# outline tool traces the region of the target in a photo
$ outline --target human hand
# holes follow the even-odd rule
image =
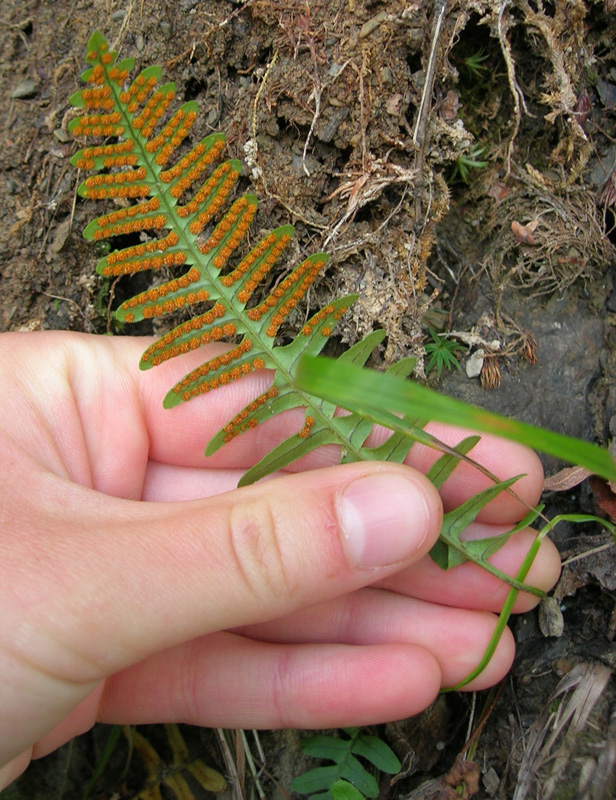
[[[19,775],[32,757],[40,757],[95,724],[176,721],[219,727],[324,727],[368,724],[417,714],[432,701],[441,687],[459,682],[480,661],[508,587],[470,563],[444,574],[426,555],[439,533],[442,500],[422,474],[439,455],[416,444],[406,466],[366,462],[336,466],[336,447],[322,448],[293,468],[300,471],[239,490],[234,488],[243,471],[303,422],[293,411],[247,432],[210,458],[203,457],[203,444],[269,382],[268,373],[258,373],[170,411],[162,409],[162,397],[179,372],[175,362],[142,374],[137,368],[143,339],[97,337],[58,332],[0,335],[0,602],[0,788]],[[537,456],[524,448],[486,435],[472,455],[501,478],[526,473],[514,488],[527,503],[537,503],[543,474]],[[504,493],[484,509],[468,536],[494,535],[522,517],[527,509]],[[462,463],[440,492],[446,510],[488,485],[486,477]],[[514,641],[507,631],[487,669],[467,687],[476,690],[500,680],[511,664]],[[544,542],[527,581],[546,590],[557,579],[560,559],[552,543]],[[501,569],[514,575],[534,535],[521,530],[491,560]],[[452,445],[465,435],[461,430],[432,424],[430,431]],[[515,610],[528,610],[537,598],[521,594]],[[202,362],[203,352],[189,355],[179,369]]]

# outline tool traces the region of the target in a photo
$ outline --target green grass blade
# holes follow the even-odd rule
[[[93,789],[96,782],[103,772],[113,752],[122,731],[122,725],[113,725],[110,730],[109,735],[102,754],[84,790],[82,800],[89,800]]]
[[[472,428],[479,431],[494,434],[523,444],[574,464],[585,467],[608,480],[616,480],[616,465],[608,452],[598,446],[525,423],[510,419],[438,393],[417,383],[367,369],[363,369],[324,358],[304,357],[298,362],[295,386],[358,413],[369,410],[376,418],[378,409],[386,409],[391,412],[415,415],[419,417]]]
[[[521,582],[525,580],[537,554],[542,540],[555,525],[562,521],[567,521],[576,523],[585,522],[594,522],[605,527],[616,538],[616,526],[609,522],[593,515],[579,514],[564,514],[553,518],[538,533],[527,553],[521,566],[516,576],[516,582]],[[515,587],[510,589],[489,643],[480,662],[475,669],[456,685],[441,690],[442,693],[458,690],[472,681],[482,672],[489,663],[495,651],[512,611],[519,592]]]

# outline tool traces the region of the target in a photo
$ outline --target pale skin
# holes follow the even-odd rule
[[[440,688],[461,681],[482,657],[508,588],[472,564],[443,573],[426,555],[438,535],[442,513],[487,485],[486,477],[461,464],[438,494],[423,474],[439,454],[416,445],[405,466],[365,462],[334,467],[338,454],[333,446],[314,453],[288,473],[244,489],[234,489],[242,472],[284,436],[302,427],[302,417],[292,412],[248,432],[206,460],[202,449],[209,438],[272,380],[265,371],[169,411],[162,408],[164,394],[177,378],[208,356],[202,351],[144,373],[136,367],[147,340],[59,333],[0,334],[0,789],[20,774],[32,758],[43,756],[96,723],[180,721],[206,726],[256,728],[315,728],[375,723],[415,715],[432,702]],[[515,489],[525,503],[537,503],[543,475],[536,455],[523,447],[485,436],[472,455],[502,479],[525,472]],[[487,536],[507,529],[527,512],[523,504],[504,494],[485,508],[467,536]],[[510,667],[515,645],[506,631],[488,668],[466,688],[479,689],[499,681]],[[546,540],[526,580],[547,590],[560,574],[557,550]],[[491,559],[510,575],[518,569],[534,534],[523,530]],[[466,432],[439,424],[428,429],[452,445]],[[537,602],[532,595],[520,595],[515,611],[526,611]]]

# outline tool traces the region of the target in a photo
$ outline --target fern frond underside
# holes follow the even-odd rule
[[[335,406],[294,388],[291,373],[301,355],[318,355],[355,296],[339,298],[313,315],[290,344],[276,346],[278,330],[329,261],[325,252],[309,256],[257,303],[254,296],[292,239],[294,229],[289,224],[275,229],[232,266],[228,262],[244,241],[257,209],[257,197],[247,193],[228,204],[243,167],[238,160],[221,161],[225,145],[224,135],[218,132],[199,140],[178,158],[178,149],[189,140],[199,105],[191,100],[170,113],[176,87],[172,82],[159,85],[162,69],[152,65],[130,80],[134,59],[118,60],[99,31],[89,39],[87,59],[90,65],[81,77],[87,86],[71,97],[71,103],[85,111],[68,126],[75,136],[96,140],[73,155],[72,165],[95,172],[78,187],[83,198],[118,201],[121,207],[91,221],[83,236],[96,241],[137,233],[146,240],[109,253],[97,265],[98,274],[111,277],[183,267],[182,274],[138,294],[122,303],[116,312],[117,321],[131,323],[194,307],[196,314],[161,337],[142,354],[140,367],[147,369],[215,341],[230,341],[230,349],[186,374],[169,391],[163,403],[169,408],[262,369],[273,369],[275,377],[269,389],[246,406],[207,444],[208,455],[236,436],[283,411],[300,407],[305,413],[303,427],[245,474],[242,483],[251,482],[302,457],[320,445],[332,443],[342,445],[345,461],[382,457],[382,451],[363,446],[372,424],[356,416],[334,417]],[[378,330],[341,356],[362,366],[385,334]],[[411,446],[395,447],[395,460],[402,460]]]

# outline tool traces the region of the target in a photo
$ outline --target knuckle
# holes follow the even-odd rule
[[[286,562],[284,548],[285,539],[281,527],[281,521],[267,501],[259,498],[253,498],[233,504],[230,515],[230,539],[233,555],[241,577],[246,585],[257,598],[261,599],[294,594],[295,582],[290,578],[289,566]]]

